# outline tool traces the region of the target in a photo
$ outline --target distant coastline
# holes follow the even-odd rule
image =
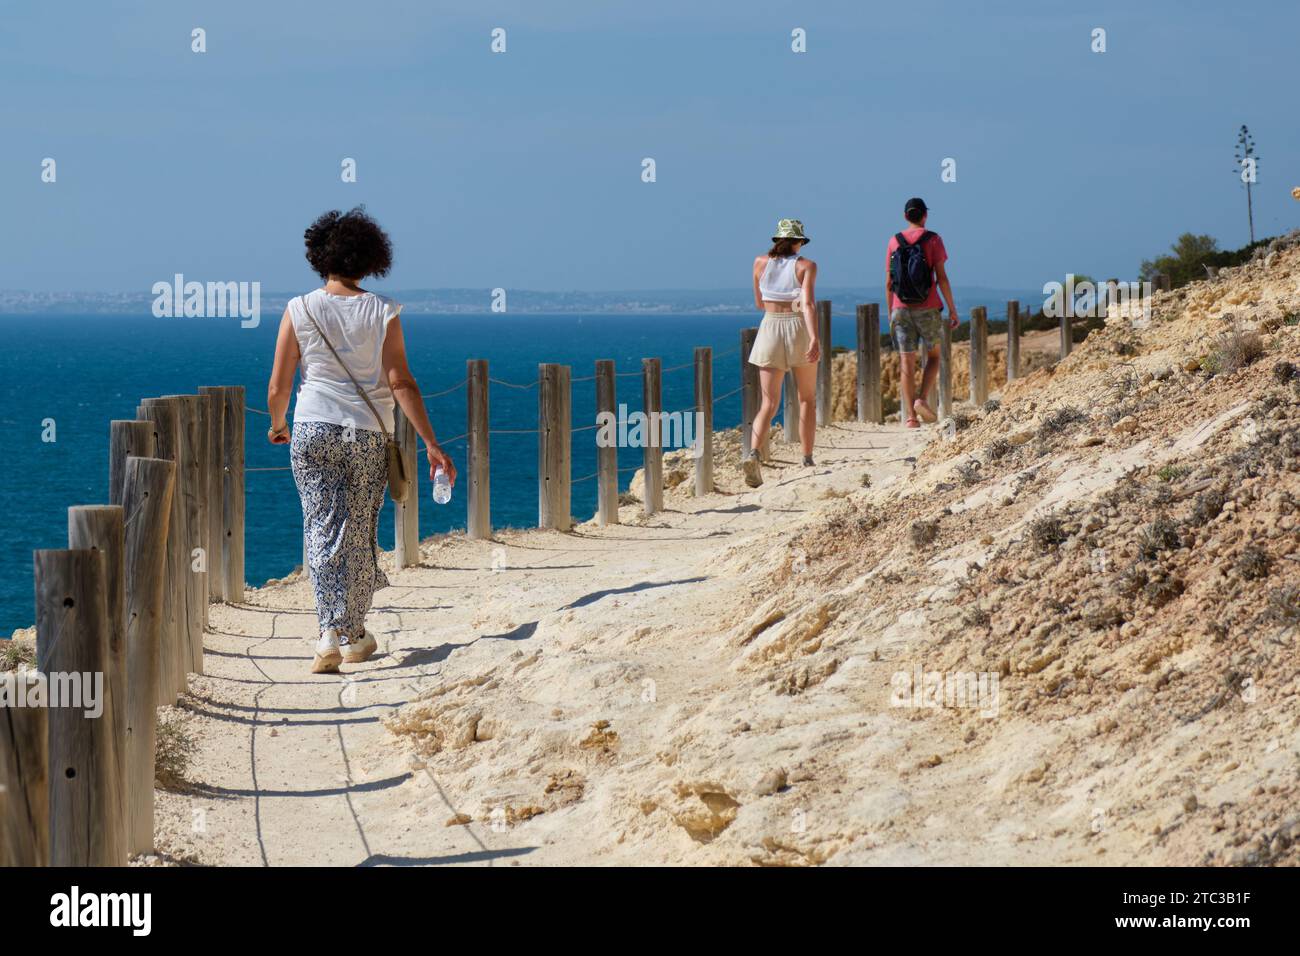
[[[754,311],[749,291],[742,289],[695,290],[639,290],[592,292],[550,292],[506,289],[506,313],[517,314],[709,315],[741,314]],[[149,316],[155,295],[148,291],[137,293],[81,292],[37,292],[0,290],[0,315]],[[411,314],[501,314],[492,309],[493,290],[484,288],[470,289],[432,289],[382,290],[399,301]],[[1007,299],[1036,304],[1042,299],[1042,291],[960,286],[956,289],[958,305],[965,315],[972,306],[986,305],[995,316]],[[819,288],[819,297],[831,300],[836,314],[851,313],[855,304],[883,301],[883,287],[826,287]],[[279,314],[298,292],[262,292],[261,303],[263,314]]]

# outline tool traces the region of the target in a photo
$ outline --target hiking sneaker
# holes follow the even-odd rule
[[[746,485],[752,488],[758,488],[763,482],[760,464],[756,451],[751,450],[742,460],[742,469]]]
[[[327,628],[322,634],[315,646],[315,654],[311,669],[313,674],[336,673],[342,658],[338,633],[335,628]]]
[[[354,664],[363,662],[371,657],[377,649],[377,640],[369,630],[365,630],[360,639],[350,641],[346,644],[341,646],[342,659],[344,663]]]
[[[807,467],[811,467],[815,465],[814,458],[810,455],[804,455],[803,458],[803,466]]]

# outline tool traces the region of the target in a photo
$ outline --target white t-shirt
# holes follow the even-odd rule
[[[382,364],[382,348],[389,322],[401,312],[401,306],[388,297],[368,292],[354,296],[333,295],[319,289],[290,300],[288,308],[300,351],[300,383],[293,416],[294,422],[324,422],[380,432],[375,417],[305,313],[304,298],[315,321],[378,410],[391,436],[394,425],[394,399],[385,379]]]

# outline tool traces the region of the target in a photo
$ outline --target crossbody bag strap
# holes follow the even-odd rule
[[[386,440],[391,439],[379,412],[363,388],[344,363],[339,354],[312,315],[306,305],[306,295],[301,297],[301,304],[304,312],[347,376],[352,382],[358,394],[366,404],[374,416]]]

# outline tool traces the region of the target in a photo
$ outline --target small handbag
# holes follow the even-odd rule
[[[385,439],[388,485],[389,495],[395,503],[403,503],[408,496],[410,486],[402,451],[385,426],[382,418],[363,388],[347,367],[332,344],[308,309],[305,295],[301,299],[303,310],[337,361],[353,384],[358,394],[366,404],[374,416]]]

